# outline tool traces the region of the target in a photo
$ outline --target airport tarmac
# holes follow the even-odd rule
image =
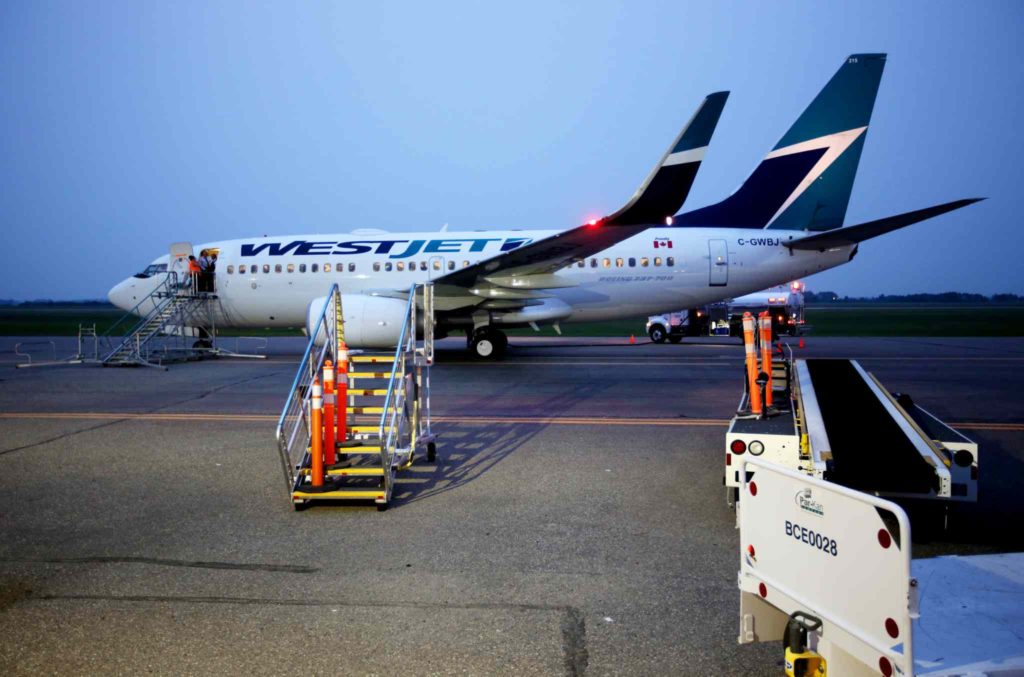
[[[738,646],[737,537],[721,484],[724,433],[741,391],[742,349],[738,342],[717,340],[655,345],[644,340],[515,338],[507,359],[493,364],[471,361],[460,338],[440,341],[432,377],[439,464],[419,463],[402,475],[392,508],[380,514],[370,505],[317,506],[296,514],[288,501],[272,433],[304,341],[270,338],[265,360],[226,359],[175,365],[168,371],[76,367],[13,369],[16,338],[3,338],[0,349],[0,673],[123,673],[564,674],[780,674],[781,644]],[[951,515],[951,532],[914,545],[917,555],[1024,550],[1024,493],[1017,489],[1024,465],[1024,339],[809,339],[799,357],[856,357],[890,389],[903,392],[980,443],[980,501]],[[54,339],[59,356],[74,352],[73,340]]]

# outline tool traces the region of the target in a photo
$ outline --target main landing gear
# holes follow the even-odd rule
[[[497,359],[504,355],[508,344],[507,336],[501,331],[489,326],[483,326],[467,334],[468,346],[474,357],[478,359],[488,360]]]

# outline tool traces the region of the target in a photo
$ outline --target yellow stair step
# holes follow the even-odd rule
[[[384,396],[388,393],[387,389],[369,389],[365,390],[361,389],[348,389],[348,396]]]
[[[358,406],[356,407],[349,407],[349,412],[356,414],[379,414],[384,412],[384,406],[370,406],[364,407]],[[394,411],[394,407],[389,407],[389,411]]]
[[[380,477],[384,474],[381,467],[359,466],[353,467],[327,470],[327,474],[331,476],[349,477]]]
[[[319,492],[314,492],[294,491],[292,495],[294,499],[316,500],[317,499],[332,499],[336,500],[341,499],[363,500],[370,499],[380,501],[385,501],[385,492],[381,489],[347,489],[342,490]]]
[[[380,467],[364,466],[355,466],[345,468],[327,469],[326,474],[330,476],[347,477],[379,477],[383,476],[383,472]],[[300,474],[307,476],[311,473],[309,468],[302,468]]]
[[[358,446],[337,448],[336,453],[339,454],[380,454],[380,449],[379,445],[368,445],[366,446]]]
[[[375,379],[390,378],[390,372],[349,372],[348,375],[350,379],[361,378],[373,378]]]
[[[393,355],[389,356],[356,355],[351,357],[350,361],[354,363],[381,363],[394,362],[395,358]]]

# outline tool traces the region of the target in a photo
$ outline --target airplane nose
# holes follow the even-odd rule
[[[108,300],[115,306],[123,310],[130,310],[133,304],[130,303],[131,293],[128,280],[123,280],[108,291]]]

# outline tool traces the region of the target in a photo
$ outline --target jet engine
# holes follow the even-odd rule
[[[342,306],[345,325],[344,329],[346,342],[351,348],[392,348],[397,345],[406,315],[407,301],[400,299],[353,294],[342,294]],[[324,296],[312,300],[307,309],[306,331],[308,336],[312,333],[319,314],[323,308],[328,297]],[[317,345],[321,345],[325,339],[325,333],[322,329],[316,340]],[[328,313],[327,321],[334,322],[333,313]]]

